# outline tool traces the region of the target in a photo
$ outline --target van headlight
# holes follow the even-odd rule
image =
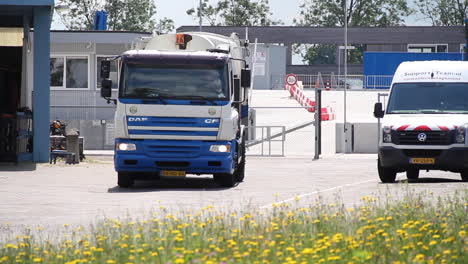
[[[384,126],[382,129],[382,137],[383,143],[391,143],[392,141],[391,132],[392,130],[390,126]]]
[[[116,147],[117,147],[117,150],[122,151],[135,151],[136,149],[136,145],[132,143],[118,143]]]
[[[463,126],[459,126],[456,130],[455,137],[455,142],[458,143],[465,143],[466,126],[468,125],[461,125]]]
[[[231,150],[231,146],[229,145],[214,145],[210,146],[210,151],[213,152],[219,152],[223,153],[230,152]]]

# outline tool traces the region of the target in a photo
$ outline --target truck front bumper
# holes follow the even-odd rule
[[[398,171],[405,171],[409,169],[432,170],[440,170],[456,172],[460,172],[468,169],[468,148],[459,147],[455,147],[447,149],[400,149],[389,146],[381,146],[379,149],[378,154],[381,166],[385,168],[391,168]],[[434,158],[435,160],[434,164],[411,164],[411,158]]]
[[[119,172],[148,172],[157,173],[164,170],[179,171],[183,171],[188,174],[204,174],[227,173],[233,173],[233,154],[235,149],[233,142],[215,142],[193,141],[182,142],[178,141],[150,140],[141,140],[137,141],[128,139],[118,139],[115,143],[132,143],[137,145],[137,151],[122,151],[116,150],[114,157],[115,170]],[[210,146],[219,144],[233,145],[230,152],[226,153],[214,153],[209,151]]]

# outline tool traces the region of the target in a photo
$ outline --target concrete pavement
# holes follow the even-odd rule
[[[87,161],[78,165],[65,165],[62,161],[56,165],[40,164],[35,168],[24,168],[0,166],[0,226],[8,222],[14,228],[20,229],[26,226],[34,226],[39,225],[54,229],[64,224],[87,225],[105,217],[124,217],[128,215],[137,218],[145,217],[153,210],[158,210],[160,206],[165,206],[171,213],[186,209],[196,209],[209,205],[224,210],[268,210],[273,203],[284,201],[293,203],[297,206],[307,206],[314,203],[320,195],[326,200],[333,201],[338,194],[348,207],[359,203],[362,196],[373,195],[384,197],[390,193],[397,196],[409,192],[421,193],[433,192],[435,196],[426,198],[431,199],[439,195],[447,195],[467,189],[468,183],[461,183],[459,174],[440,172],[421,173],[422,179],[408,183],[392,184],[381,184],[377,176],[375,155],[331,155],[317,161],[307,158],[272,158],[248,157],[245,181],[233,188],[221,188],[214,183],[209,176],[179,179],[137,182],[135,188],[123,189],[116,186],[116,174],[113,169],[112,157],[89,157]],[[400,174],[397,179],[404,180],[406,175]],[[294,197],[301,197],[298,202]]]

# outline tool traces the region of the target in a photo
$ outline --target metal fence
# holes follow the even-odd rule
[[[104,99],[100,97],[99,91],[88,90],[82,91],[73,90],[69,91],[65,90],[51,90],[50,97],[50,104],[51,108],[50,113],[50,119],[53,120],[59,119],[60,120],[112,120],[114,115],[115,105],[106,103]]]
[[[285,145],[286,135],[286,130],[285,126],[251,126],[247,128],[249,132],[249,138],[246,142],[246,146],[248,149],[248,155],[271,156],[284,156]]]
[[[304,89],[320,88],[333,89],[344,89],[345,87],[348,89],[389,89],[393,76],[391,75],[365,75],[351,74],[346,76],[342,75],[328,74],[317,73],[319,74],[311,75],[300,74],[296,75],[299,81],[302,85]],[[272,75],[271,78],[272,89],[284,89],[286,75]]]

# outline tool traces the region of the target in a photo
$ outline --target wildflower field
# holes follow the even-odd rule
[[[41,231],[28,229],[21,235],[11,234],[12,240],[0,242],[0,263],[58,263],[63,264],[94,263],[121,264],[140,263],[295,263],[468,263],[467,250],[467,224],[468,192],[455,194],[449,198],[439,198],[437,202],[428,202],[425,195],[409,196],[402,200],[381,201],[373,197],[363,197],[360,205],[353,208],[345,208],[341,203],[327,204],[319,202],[304,208],[286,204],[276,204],[270,209],[249,210],[242,212],[220,210],[210,205],[198,211],[171,213],[162,206],[150,219],[109,219],[88,229],[70,227],[65,224],[63,228],[68,233],[59,241],[47,241]]]

